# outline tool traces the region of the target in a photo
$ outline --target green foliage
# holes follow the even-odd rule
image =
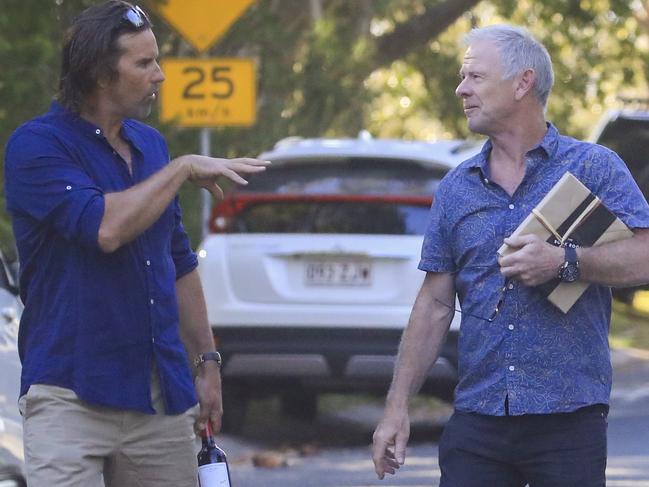
[[[460,105],[454,94],[462,52],[461,38],[471,27],[500,22],[510,22],[525,25],[547,46],[554,60],[557,81],[547,114],[564,132],[583,138],[606,108],[616,104],[618,95],[636,96],[645,94],[649,51],[644,2],[623,0],[358,0],[320,0],[321,10],[311,10],[313,2],[302,0],[258,0],[208,53],[210,57],[251,57],[257,62],[257,125],[247,128],[222,127],[212,130],[212,154],[228,157],[258,154],[286,136],[354,136],[362,129],[369,129],[375,136],[417,138],[469,137]],[[4,67],[0,81],[0,143],[3,147],[12,130],[20,123],[46,109],[57,86],[60,43],[64,27],[83,7],[96,2],[89,0],[3,0],[0,15],[0,64]],[[160,124],[155,113],[149,121],[165,133],[173,156],[198,151],[199,130]],[[163,57],[194,56],[192,49],[164,21],[154,16],[155,30]],[[199,241],[201,194],[189,184],[180,191],[187,225],[194,245]],[[401,30],[415,18],[420,32],[443,32],[425,39]],[[11,236],[5,219],[0,219],[0,245],[6,245]],[[469,12],[448,12],[460,5],[472,7]],[[440,6],[439,15],[425,15]]]
[[[605,106],[613,105],[621,91],[644,86],[646,82],[639,50],[636,45],[637,37],[647,35],[640,30],[628,2],[595,0],[540,2],[527,0],[519,3],[519,9],[512,14],[511,21],[523,24],[534,18],[530,28],[546,45],[554,60],[556,82],[549,113],[563,130],[578,136],[584,136]]]
[[[4,0],[0,12],[0,64],[2,71],[0,82],[0,147],[4,148],[10,133],[21,123],[47,107],[56,78],[55,74],[58,52],[56,47],[60,33],[57,22],[48,19],[56,19],[54,3],[50,2],[43,7],[43,2],[36,0]],[[1,199],[0,207],[0,247],[12,255],[12,235],[9,222],[4,212],[4,198]],[[43,15],[33,15],[38,11]]]
[[[646,305],[649,298],[647,291],[639,291],[636,295],[633,305],[626,305],[619,302],[614,302],[611,323],[609,340],[612,347],[619,348],[623,348],[630,347],[640,349],[649,350],[649,315],[647,311]]]

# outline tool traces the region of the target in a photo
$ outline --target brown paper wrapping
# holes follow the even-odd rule
[[[553,245],[561,245],[566,238],[568,243],[583,247],[595,246],[633,236],[633,232],[618,218],[613,214],[570,172],[566,172],[541,201],[511,235],[516,236],[534,234]],[[572,306],[587,288],[589,284],[584,282],[564,283],[557,278],[537,287],[539,291],[564,313],[567,313]],[[504,243],[497,252],[501,256],[507,255],[514,251]]]

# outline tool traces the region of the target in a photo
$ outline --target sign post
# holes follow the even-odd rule
[[[202,217],[201,226],[201,238],[204,239],[208,233],[209,229],[209,222],[211,211],[210,212],[211,200],[211,194],[205,189],[201,187],[201,213]],[[206,127],[201,129],[200,136],[201,155],[210,156],[211,138],[211,129]]]

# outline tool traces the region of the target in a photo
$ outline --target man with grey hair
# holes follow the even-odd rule
[[[427,273],[403,335],[384,414],[373,437],[373,458],[377,475],[393,474],[404,463],[409,431],[408,402],[422,384],[437,355],[453,317],[456,294],[463,310],[459,344],[459,379],[452,416],[439,443],[441,487],[592,487],[605,485],[607,415],[611,384],[611,366],[607,339],[611,307],[610,286],[631,286],[649,281],[649,207],[620,157],[605,148],[563,136],[543,116],[553,81],[551,61],[546,49],[524,29],[503,25],[473,30],[469,35],[456,94],[462,100],[470,131],[489,137],[480,154],[462,163],[441,181],[431,210],[419,268]],[[577,177],[634,232],[633,238],[590,248],[557,247],[533,235],[509,236],[567,170]],[[534,288],[553,279],[569,282],[580,280],[591,285],[565,315]],[[515,251],[499,259],[496,251],[504,242]]]

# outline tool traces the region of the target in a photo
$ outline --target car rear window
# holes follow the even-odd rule
[[[439,182],[446,172],[442,169],[432,169],[423,167],[414,162],[399,160],[360,158],[349,158],[330,161],[298,161],[270,167],[267,172],[249,177],[249,185],[242,191],[287,194],[366,194],[431,196],[435,191]]]
[[[299,202],[264,202],[251,205],[236,215],[235,219],[230,229],[230,233],[318,233],[419,235],[424,233],[429,209],[428,204],[408,204],[385,201],[311,201]]]
[[[333,160],[279,162],[263,173],[250,176],[248,185],[228,195],[227,200],[215,208],[210,226],[212,231],[223,233],[315,233],[420,235],[424,233],[431,201],[438,185],[447,170],[440,168],[426,168],[412,161],[369,158],[338,158]]]

